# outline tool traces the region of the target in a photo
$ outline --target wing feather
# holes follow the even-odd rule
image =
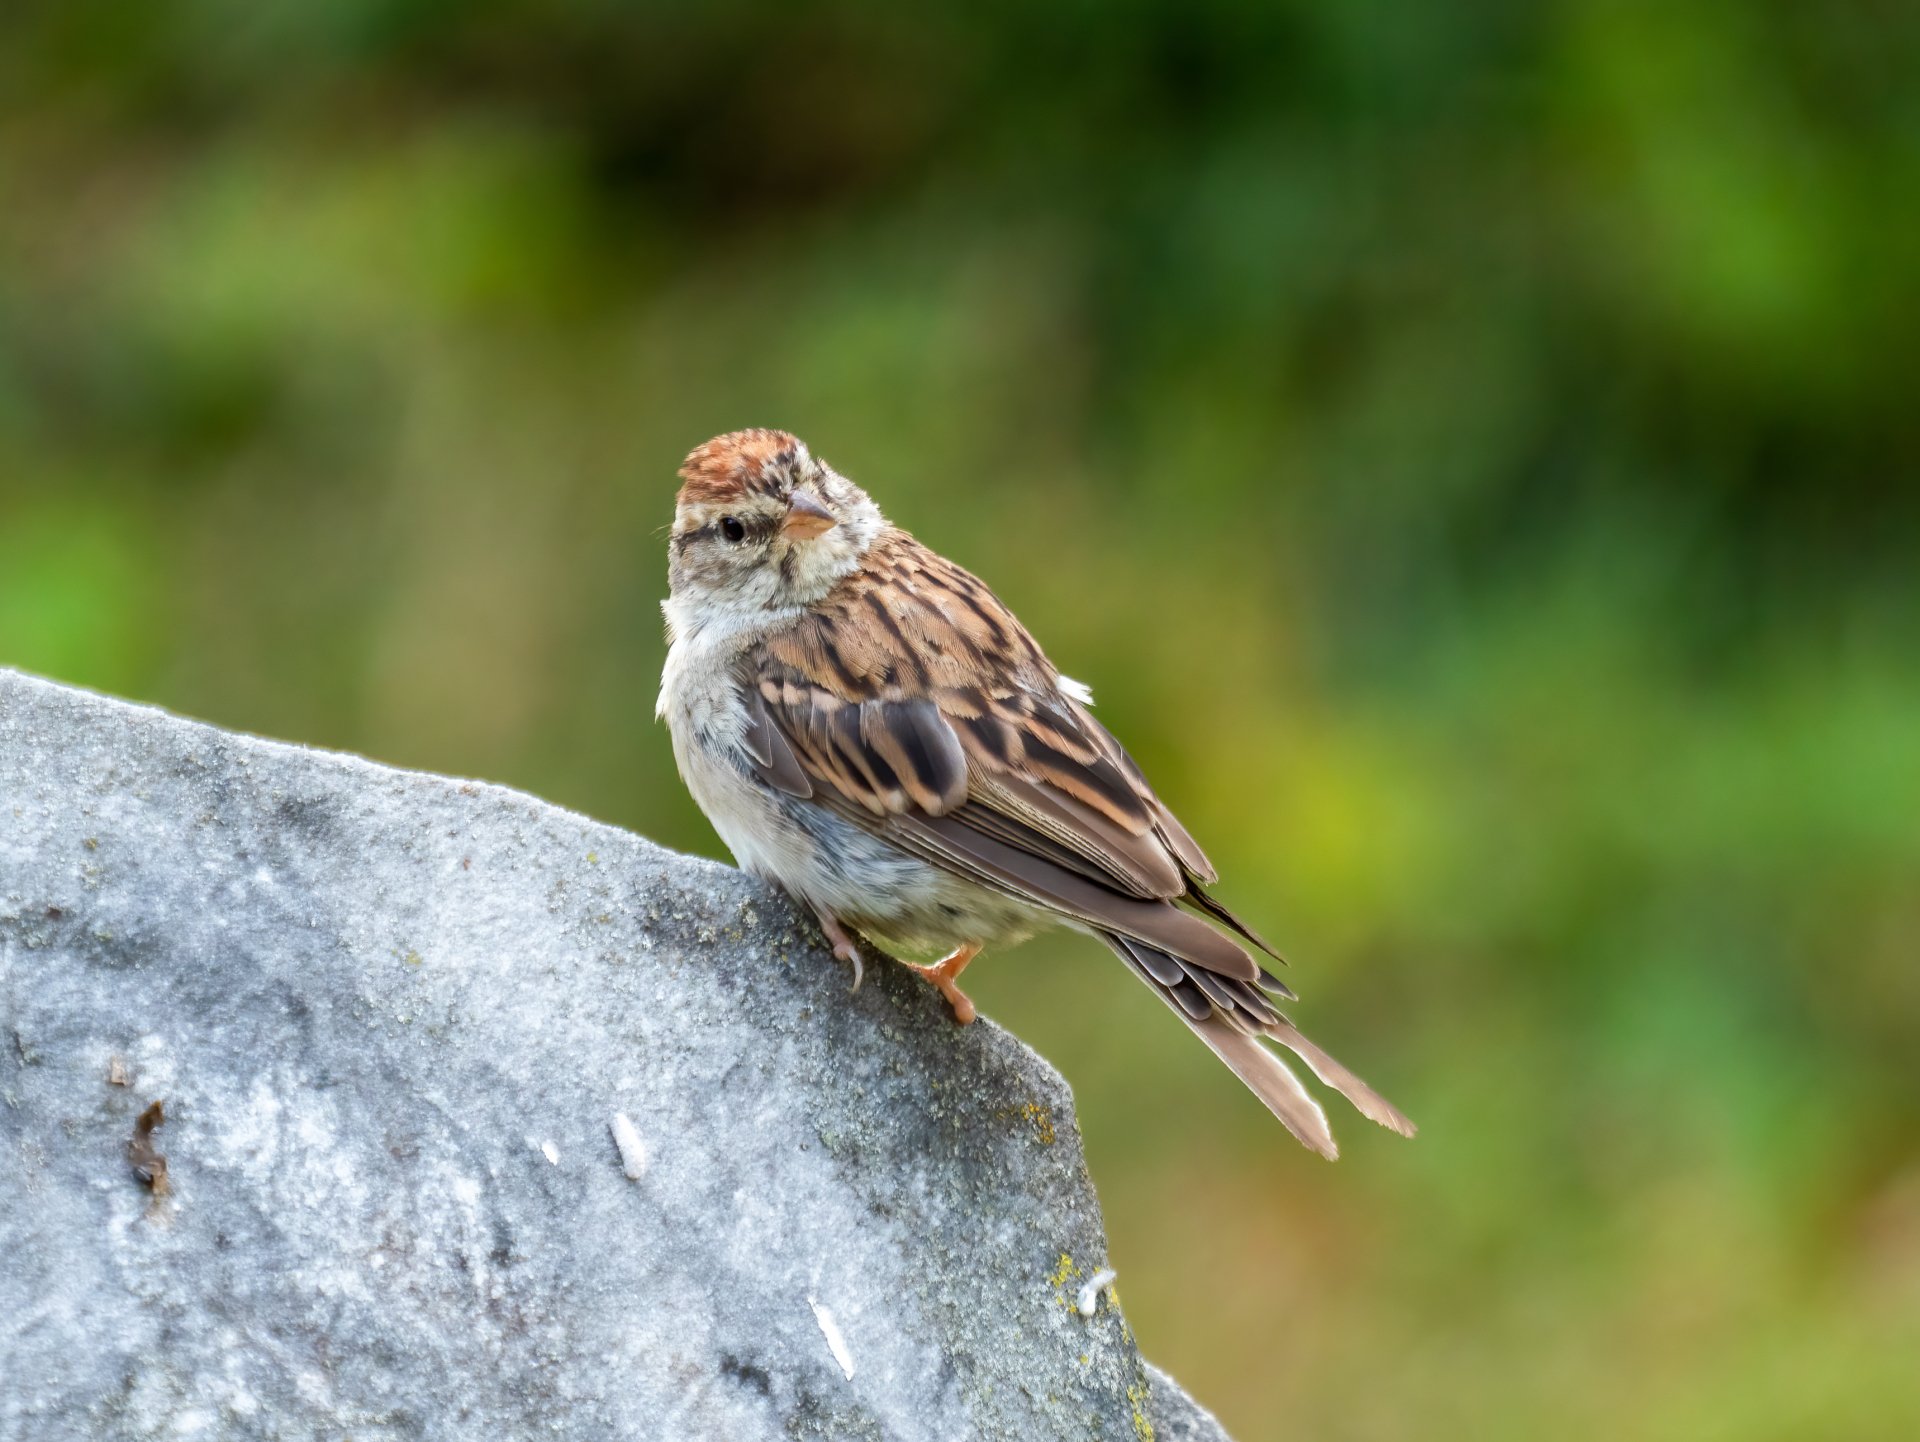
[[[803,799],[812,798],[814,789],[785,735],[772,724],[763,698],[757,688],[741,688],[748,719],[743,741],[749,754],[757,763],[766,779],[782,792]]]
[[[976,578],[893,531],[868,553],[869,563],[803,617],[744,656],[738,682],[749,703],[744,746],[761,774],[780,791],[818,803],[926,862],[1079,924],[1102,938],[1307,1146],[1330,1158],[1337,1154],[1324,1114],[1268,1042],[1279,1042],[1375,1122],[1410,1135],[1407,1118],[1294,1027],[1268,996],[1292,996],[1245,948],[1279,959],[1267,942],[1207,892],[1217,873],[1203,851],[1150,787],[1137,764],[1058,675],[1020,625]]]

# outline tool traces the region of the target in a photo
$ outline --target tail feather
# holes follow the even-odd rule
[[[1331,1160],[1339,1155],[1324,1112],[1279,1053],[1264,1043],[1271,1038],[1296,1054],[1321,1082],[1344,1095],[1364,1116],[1404,1136],[1414,1135],[1414,1125],[1371,1087],[1307,1037],[1252,987],[1224,983],[1207,969],[1133,937],[1103,931],[1099,935],[1275,1115],[1304,1146]]]
[[[1417,1129],[1415,1124],[1363,1080],[1298,1030],[1291,1022],[1284,1019],[1267,1027],[1266,1034],[1298,1055],[1321,1082],[1339,1092],[1367,1118],[1405,1137],[1415,1136]]]
[[[1270,1048],[1216,1016],[1199,1022],[1183,1014],[1183,1018],[1193,1030],[1301,1143],[1328,1160],[1337,1160],[1339,1152],[1324,1111],[1284,1060]]]

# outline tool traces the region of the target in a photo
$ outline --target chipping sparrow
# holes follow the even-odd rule
[[[888,523],[870,497],[783,431],[747,430],[709,440],[686,459],[671,538],[668,654],[656,713],[669,724],[678,768],[695,799],[743,868],[777,883],[814,910],[837,956],[861,968],[848,925],[894,951],[945,959],[915,968],[945,994],[961,1024],[975,1015],[956,978],[979,951],[1060,923],[1100,938],[1187,1023],[1304,1144],[1330,1158],[1338,1154],[1322,1110],[1266,1040],[1279,1042],[1372,1120],[1409,1136],[1414,1128],[1395,1108],[1291,1025],[1269,998],[1293,995],[1250,954],[1272,949],[1204,889],[1217,879],[1211,864],[1115,739],[1091,715],[1088,689],[1058,673],[1023,627],[982,582]]]

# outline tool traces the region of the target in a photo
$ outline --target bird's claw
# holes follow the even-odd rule
[[[850,942],[843,942],[835,946],[834,953],[837,959],[851,964],[854,976],[850,992],[857,993],[861,986],[864,976],[863,958],[857,947]]]
[[[852,992],[857,993],[864,978],[863,958],[858,948],[832,913],[816,910],[816,915],[826,939],[831,943],[833,955],[839,960],[851,964],[854,974]]]
[[[939,963],[928,965],[906,964],[936,988],[948,1002],[957,1025],[966,1026],[976,1019],[977,1011],[973,1002],[960,990],[956,979],[982,948],[977,944],[963,944]]]

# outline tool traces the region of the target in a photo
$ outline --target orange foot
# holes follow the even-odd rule
[[[962,944],[942,961],[931,965],[904,963],[937,988],[950,1003],[956,1024],[964,1026],[974,1021],[977,1014],[975,1006],[956,984],[956,978],[983,948],[978,944]]]

